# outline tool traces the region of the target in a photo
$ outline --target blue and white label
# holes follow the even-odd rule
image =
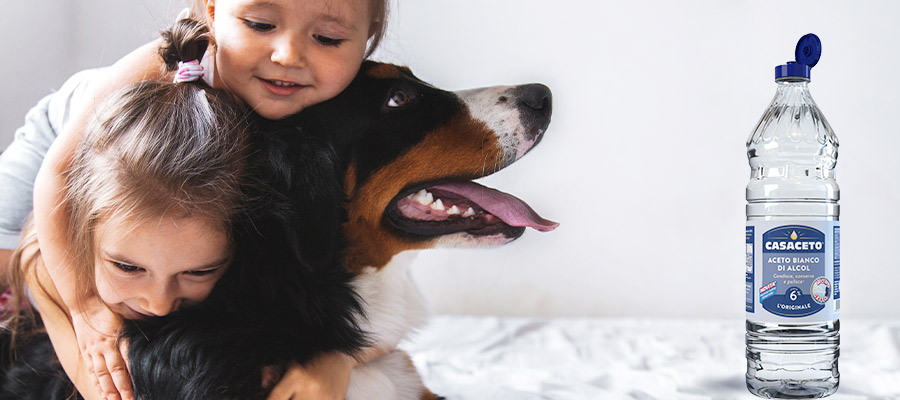
[[[839,271],[839,221],[804,221],[800,223],[786,223],[782,221],[750,221],[747,225],[748,266],[747,275],[748,290],[746,311],[749,319],[761,322],[824,322],[839,318]]]

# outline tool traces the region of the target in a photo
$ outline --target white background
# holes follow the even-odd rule
[[[811,92],[841,140],[837,177],[842,189],[842,279],[843,317],[900,317],[898,302],[900,222],[898,174],[900,87],[897,76],[900,50],[900,3],[889,0],[858,2],[836,1],[614,1],[464,0],[446,1],[408,0],[395,7],[388,39],[376,59],[409,65],[420,78],[447,89],[533,82],[548,84],[554,91],[554,118],[544,141],[527,158],[483,182],[523,198],[545,217],[562,223],[554,233],[527,232],[521,240],[498,249],[429,251],[420,256],[413,273],[436,312],[459,314],[636,317],[742,317],[744,298],[744,187],[749,176],[744,142],[774,94],[773,66],[792,60],[796,39],[812,31],[823,41],[823,57],[812,73]],[[108,64],[156,35],[156,31],[172,20],[181,3],[156,0],[39,0],[5,2],[0,27],[6,49],[0,68],[0,146],[5,147],[28,108],[76,70]]]

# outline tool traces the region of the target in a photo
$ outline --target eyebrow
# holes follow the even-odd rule
[[[340,25],[342,28],[354,31],[359,31],[358,27],[354,24],[336,15],[323,12],[316,17],[321,21],[333,23]],[[272,10],[276,12],[281,12],[281,6],[275,3],[263,0],[244,5],[242,9],[249,11],[258,9],[265,10]]]
[[[329,14],[323,14],[318,15],[318,19],[319,19],[325,22],[335,23],[345,29],[353,31],[358,31],[358,27],[356,25],[349,22],[339,17]]]
[[[243,11],[260,9],[271,10],[276,10],[276,11],[280,10],[280,6],[274,3],[267,1],[254,1],[248,4],[244,4],[240,6],[239,10],[245,10]]]
[[[139,263],[131,261],[128,257],[124,257],[103,249],[102,253],[108,260],[125,264],[146,269],[147,268]],[[201,266],[188,269],[187,271],[207,270],[220,267],[232,260],[232,255],[227,255],[224,259],[208,264]]]

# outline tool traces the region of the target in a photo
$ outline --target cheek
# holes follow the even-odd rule
[[[327,76],[328,81],[332,83],[333,89],[337,91],[336,95],[350,84],[356,75],[361,64],[361,59],[354,56],[345,56],[343,57],[337,57],[325,68],[321,72]]]
[[[235,57],[235,55],[241,53],[232,47],[224,47],[216,50],[215,75],[224,80],[230,80],[240,73],[242,69],[240,57]]]
[[[110,281],[109,277],[104,277],[102,273],[98,271],[96,274],[95,283],[97,291],[97,294],[101,299],[104,302],[111,305],[120,303],[124,301],[123,293],[128,293],[128,290],[123,290],[123,285],[120,283]]]
[[[220,37],[221,43],[229,43],[226,45],[220,45],[216,47],[216,75],[229,75],[242,72],[252,66],[254,61],[260,57],[263,51],[261,46],[250,43],[238,36],[226,36]]]

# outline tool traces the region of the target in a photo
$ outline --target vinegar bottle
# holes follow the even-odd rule
[[[840,246],[839,191],[834,172],[838,154],[838,139],[809,93],[810,71],[821,55],[821,42],[815,34],[801,37],[795,52],[796,60],[776,67],[777,93],[746,143],[752,176],[746,188],[746,357],[747,361],[746,382],[749,391],[760,397],[795,399],[825,397],[837,391],[839,380]]]

